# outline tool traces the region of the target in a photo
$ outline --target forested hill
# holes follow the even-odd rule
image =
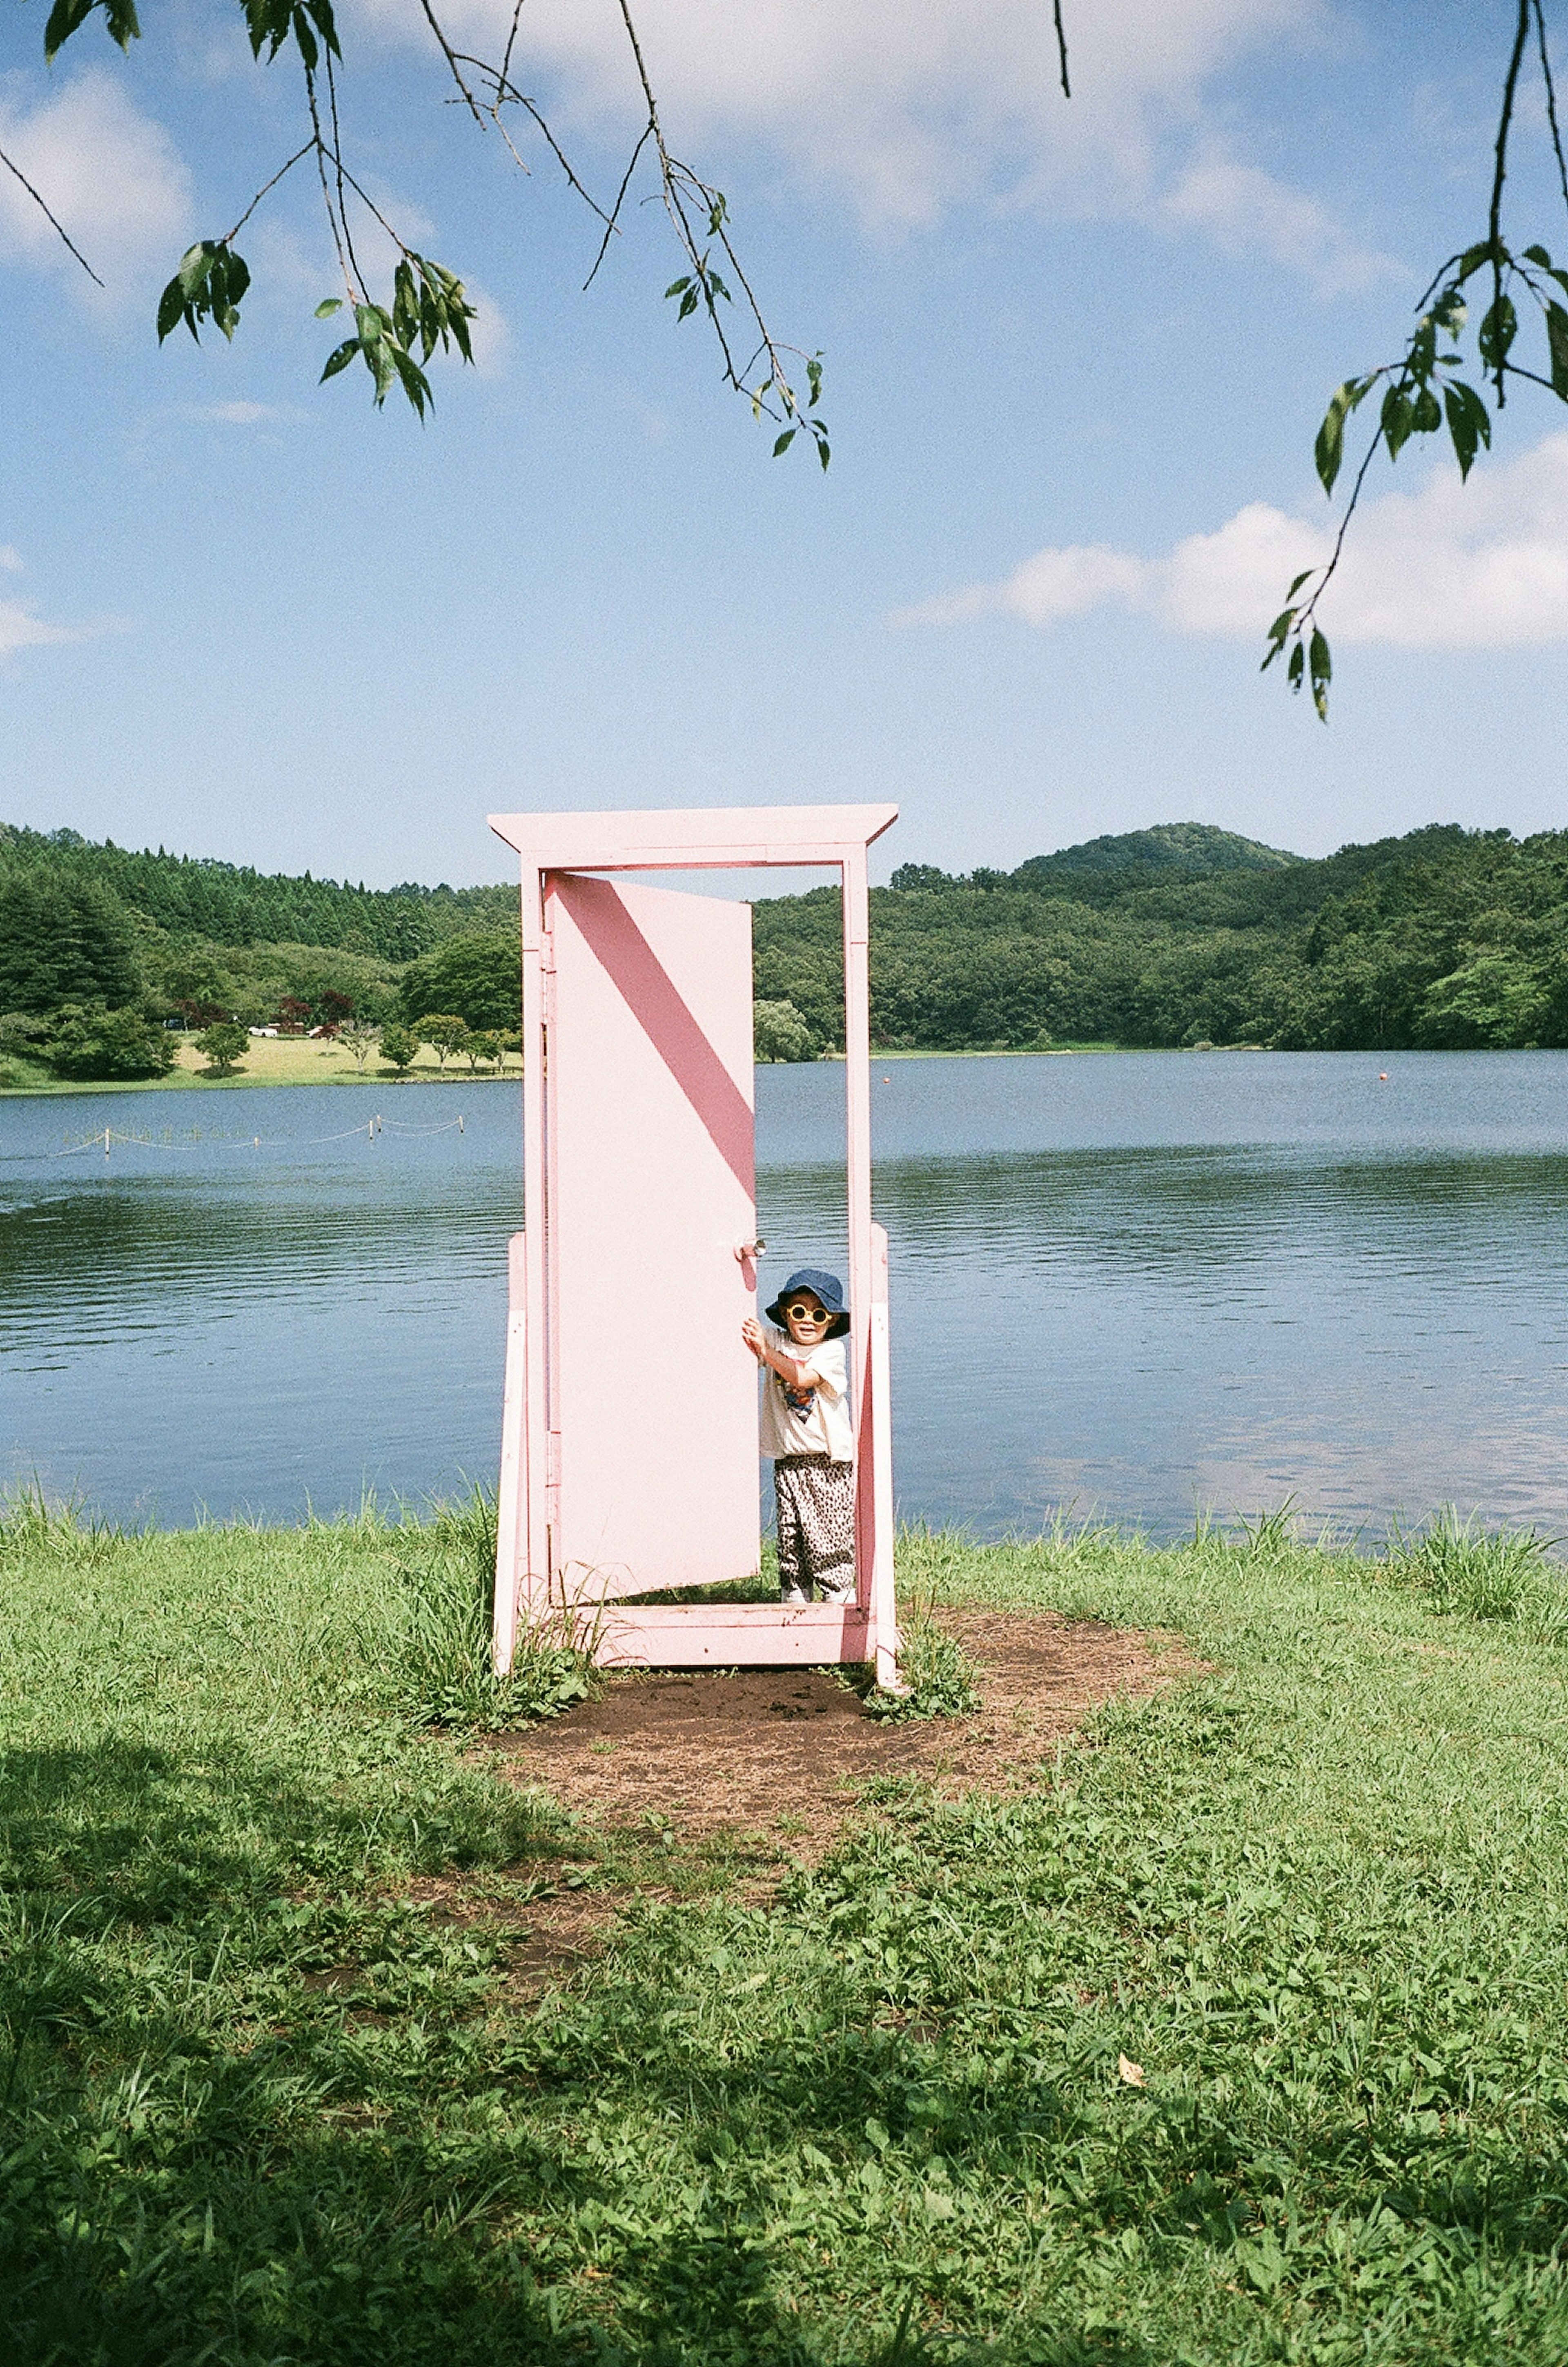
[[[1009,874],[982,869],[962,878],[908,865],[872,898],[873,1025],[884,1047],[962,1049],[1096,1041],[1134,1046],[1255,1043],[1279,1048],[1490,1048],[1568,1045],[1568,833],[1517,839],[1442,824],[1309,861],[1196,824],[1110,837],[1026,862]],[[795,1005],[818,1041],[832,1041],[838,1025],[837,897],[823,890],[756,907],[757,993]]]
[[[91,843],[67,828],[45,834],[0,823],[0,878],[21,874],[105,889],[120,905],[173,935],[197,937],[232,947],[287,943],[341,948],[386,962],[407,962],[454,935],[508,923],[515,913],[516,890],[497,886],[461,889],[410,884],[381,891],[301,876],[270,875],[217,861]]]
[[[871,897],[874,1039],[885,1048],[1014,1048],[1085,1041],[1150,1047],[1250,1043],[1281,1049],[1568,1046],[1568,832],[1515,837],[1441,824],[1311,860],[1202,824],[1179,823],[1113,836],[961,877],[908,864]],[[65,1005],[138,1009],[148,1018],[323,1018],[348,1010],[374,1023],[453,1014],[475,1029],[514,1025],[519,960],[515,889],[411,886],[382,891],[118,847],[0,826],[0,1012],[44,1021]],[[840,1045],[841,975],[837,889],[758,901],[754,920],[760,1051],[807,1058]]]

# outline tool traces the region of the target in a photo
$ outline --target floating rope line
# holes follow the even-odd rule
[[[111,1143],[118,1142],[130,1146],[175,1151],[200,1150],[225,1150],[260,1147],[261,1137],[223,1139],[210,1138],[184,1142],[130,1133],[107,1127],[85,1141],[44,1154],[51,1158],[79,1155],[84,1152],[101,1150],[106,1159],[109,1157]]]
[[[178,1151],[262,1148],[265,1139],[258,1134],[249,1138],[195,1137],[189,1140],[162,1139],[149,1134],[131,1134],[107,1127],[86,1140],[43,1154],[51,1158],[76,1156],[100,1149],[107,1161],[115,1141],[128,1146]],[[373,1140],[388,1130],[379,1114],[359,1126],[323,1137],[305,1138],[281,1134],[265,1138],[268,1143],[313,1147],[342,1142],[364,1136]],[[391,1130],[394,1136],[425,1136],[451,1131],[465,1132],[465,1119],[459,1115],[455,1120],[426,1127],[404,1125],[393,1120]]]

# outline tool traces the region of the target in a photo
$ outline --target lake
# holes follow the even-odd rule
[[[1091,1514],[1178,1536],[1201,1509],[1248,1515],[1285,1501],[1370,1537],[1442,1503],[1568,1535],[1568,1053],[1473,1055],[1144,1054],[886,1060],[874,1068],[876,1212],[890,1232],[897,1487],[901,1514],[994,1535]],[[112,1516],[180,1526],[200,1512],[276,1520],[355,1504],[366,1490],[418,1499],[495,1476],[509,1233],[520,1220],[519,1088],[481,1082],[90,1095],[0,1101],[0,1482],[37,1481]],[[759,1071],[759,1220],[774,1281],[798,1263],[842,1267],[842,1070],[829,1063]]]

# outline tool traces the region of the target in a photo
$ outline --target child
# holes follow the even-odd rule
[[[818,1269],[794,1272],[766,1312],[775,1330],[747,1318],[742,1335],[764,1370],[761,1452],[774,1458],[780,1600],[790,1606],[809,1602],[815,1587],[828,1603],[849,1603],[855,1591],[853,1436],[849,1414],[847,1357],[840,1341],[851,1326],[839,1278]]]

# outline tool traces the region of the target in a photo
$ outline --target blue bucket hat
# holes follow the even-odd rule
[[[783,1329],[786,1329],[784,1308],[791,1294],[801,1289],[810,1289],[833,1317],[825,1335],[829,1339],[838,1338],[851,1331],[851,1318],[844,1302],[842,1285],[838,1277],[818,1269],[799,1269],[793,1273],[782,1287],[776,1298],[765,1310],[770,1319]]]

